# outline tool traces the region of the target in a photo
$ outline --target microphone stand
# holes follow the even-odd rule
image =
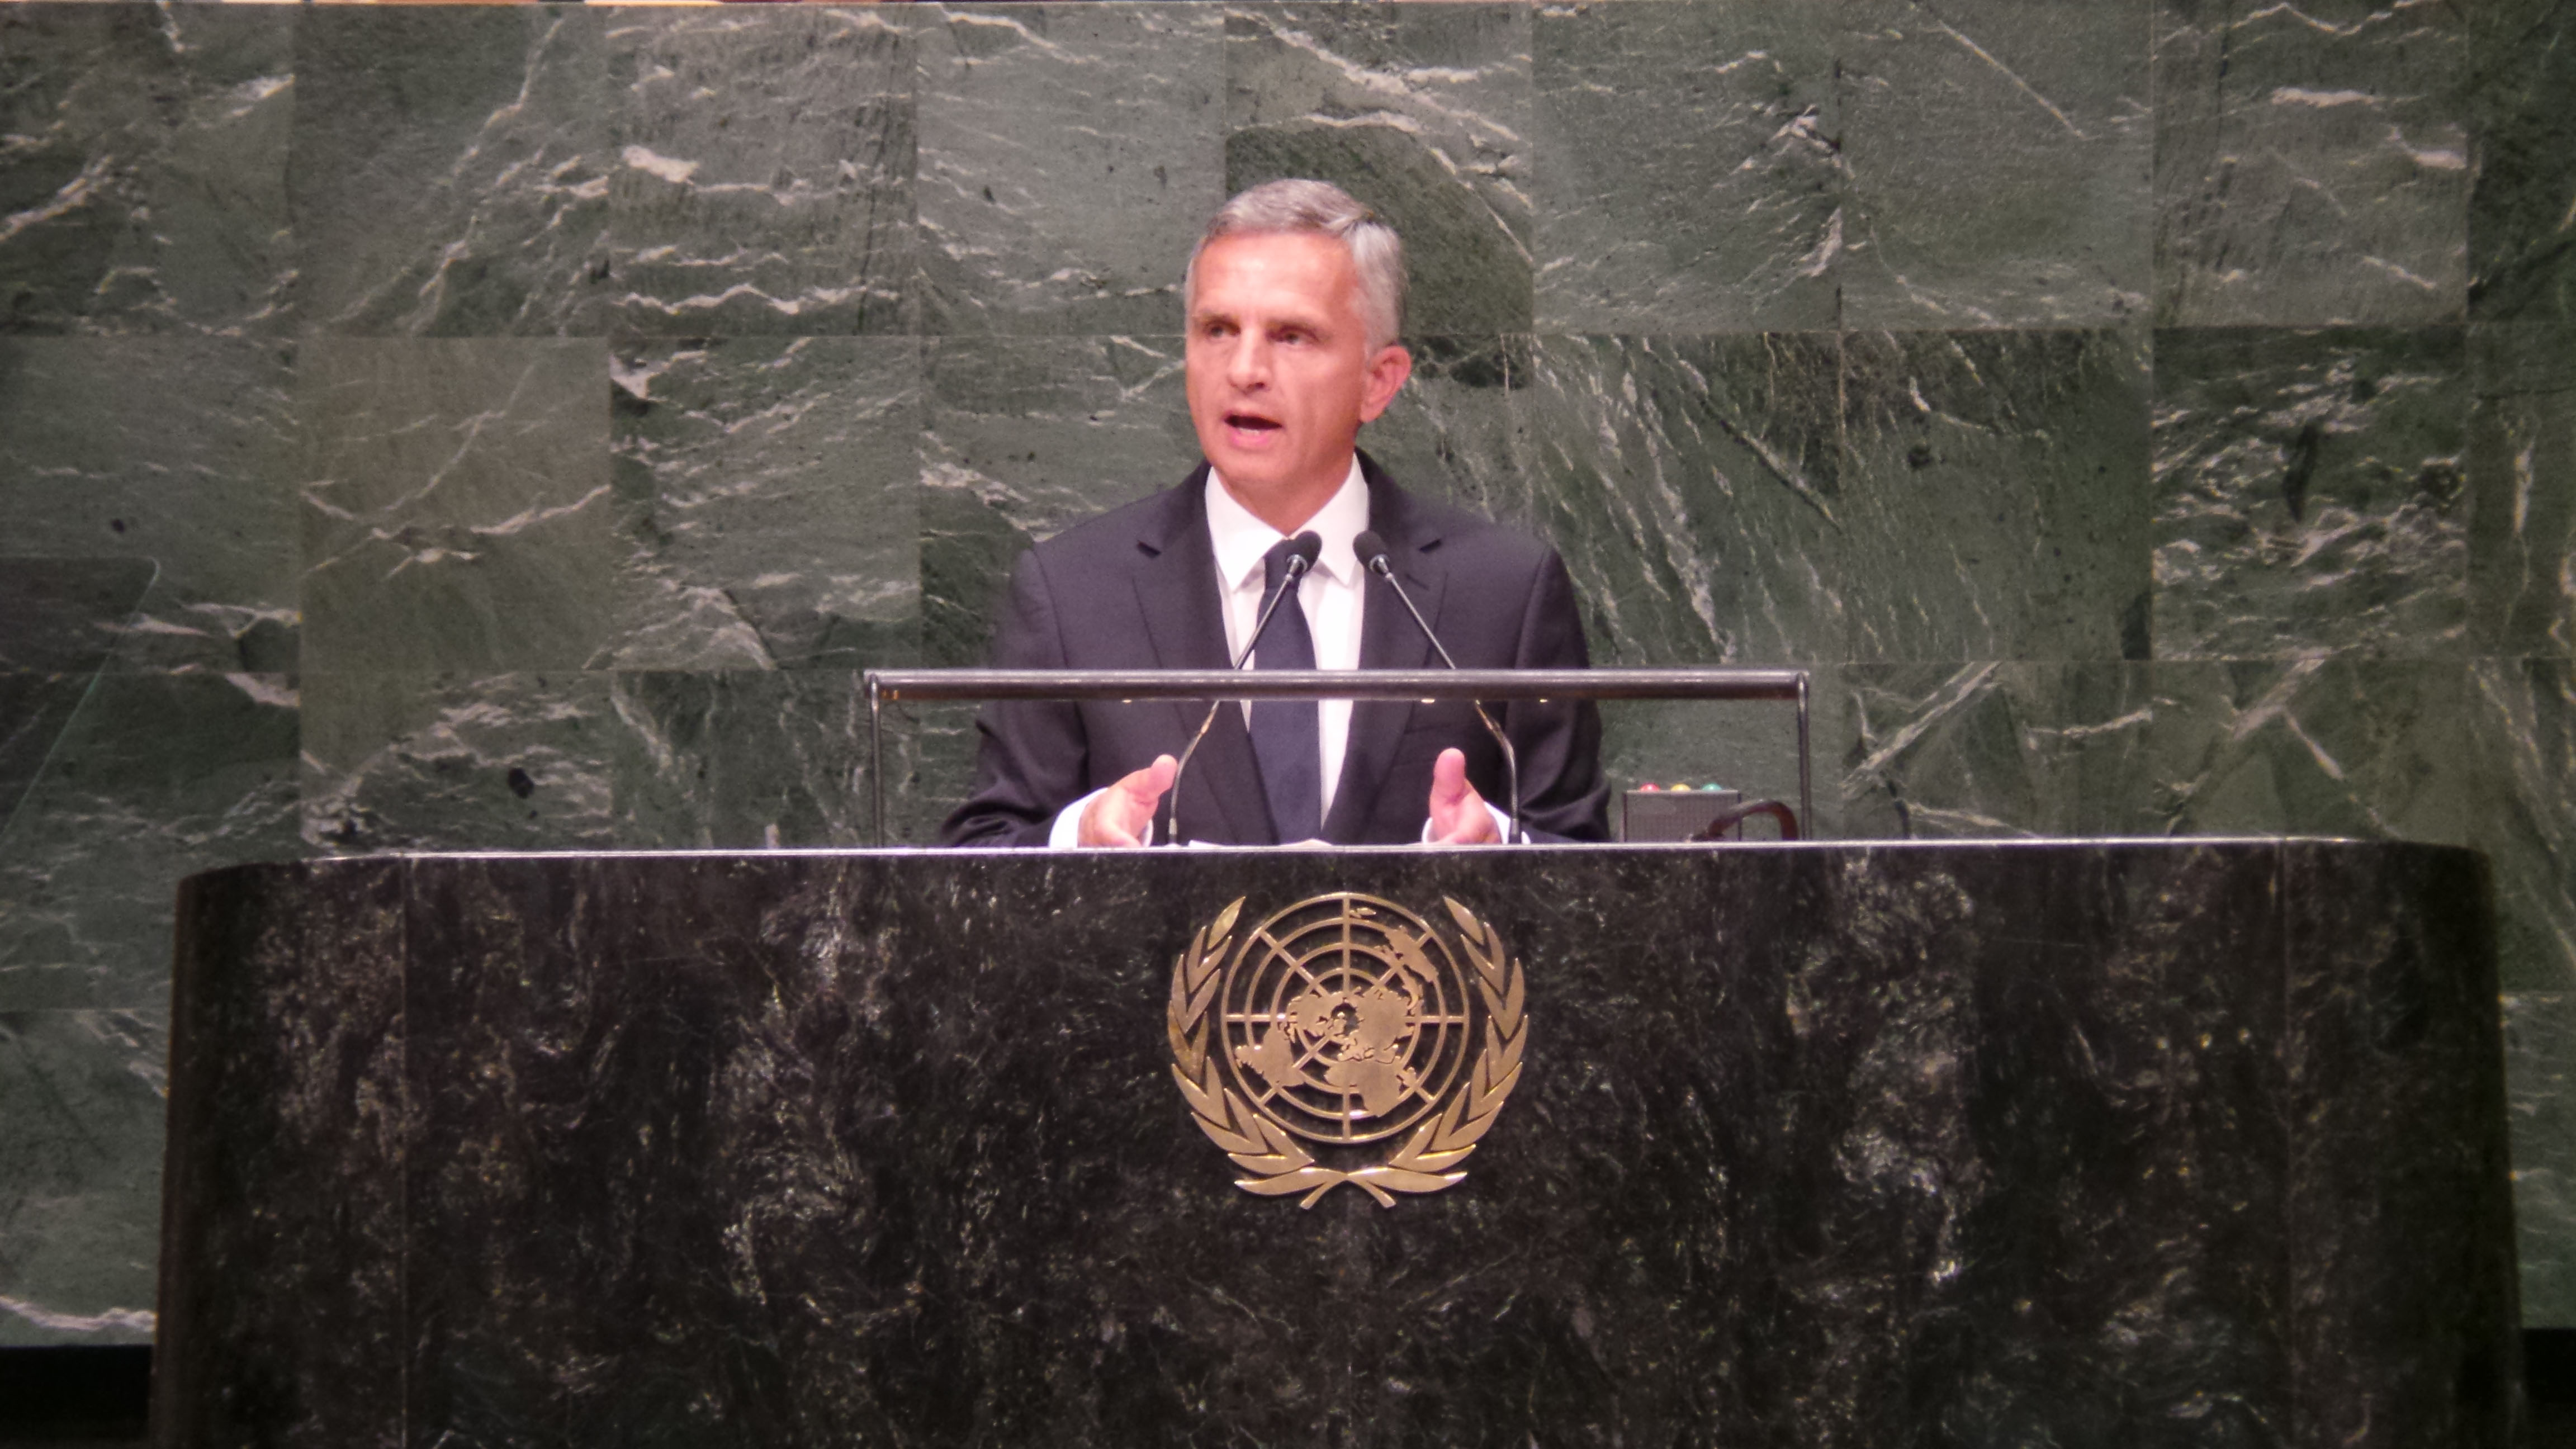
[[[1247,642],[1230,667],[1239,673],[1253,657],[1259,642],[1281,603],[1295,596],[1300,583],[1321,551],[1320,538],[1310,532],[1298,536],[1299,547],[1287,560],[1284,582],[1264,607]],[[1208,732],[1219,709],[1228,701],[1212,701],[1198,728],[1178,759],[1166,806],[1165,823],[1166,844],[1176,847],[1182,844],[1177,827],[1177,811],[1183,772]],[[1308,539],[1315,540],[1311,549],[1304,545]]]
[[[1470,704],[1485,728],[1500,748],[1506,763],[1508,802],[1506,843],[1528,843],[1526,830],[1521,821],[1520,787],[1515,748],[1487,712],[1481,701],[1471,699]],[[1371,549],[1364,562],[1368,570],[1388,584],[1447,667],[1456,672],[1459,667],[1398,580],[1383,548]],[[1376,542],[1373,535],[1367,542]]]

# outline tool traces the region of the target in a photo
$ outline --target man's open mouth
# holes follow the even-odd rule
[[[1282,425],[1275,421],[1255,415],[1240,413],[1228,413],[1225,420],[1228,427],[1236,430],[1260,433],[1278,432]]]

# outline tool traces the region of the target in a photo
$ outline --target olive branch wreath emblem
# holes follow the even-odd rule
[[[1483,1047],[1447,1106],[1418,1126],[1384,1162],[1347,1171],[1323,1165],[1289,1132],[1229,1086],[1211,1048],[1211,1015],[1245,898],[1238,897],[1196,934],[1176,962],[1167,1014],[1174,1076],[1201,1131],[1248,1174],[1235,1183],[1247,1192],[1275,1198],[1303,1193],[1299,1206],[1307,1209],[1338,1185],[1353,1183],[1386,1207],[1395,1206],[1395,1195],[1440,1192],[1465,1178],[1459,1167],[1491,1128],[1518,1081],[1527,1037],[1523,971],[1496,932],[1453,898],[1444,897],[1485,1009]]]

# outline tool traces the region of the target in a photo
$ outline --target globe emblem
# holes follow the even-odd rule
[[[1401,1132],[1441,1105],[1473,1054],[1467,981],[1449,947],[1422,918],[1386,900],[1339,892],[1294,905],[1255,926],[1225,972],[1219,995],[1220,1057],[1233,1084],[1259,1113],[1298,1136],[1326,1143],[1363,1143]]]

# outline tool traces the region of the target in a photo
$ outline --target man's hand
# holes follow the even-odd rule
[[[1161,755],[1149,766],[1125,776],[1092,800],[1079,819],[1077,845],[1085,847],[1140,847],[1158,811],[1162,796],[1171,786],[1178,766],[1173,756]]]
[[[1453,748],[1444,750],[1435,761],[1429,798],[1430,843],[1452,845],[1495,843],[1500,839],[1491,813],[1480,795],[1468,781],[1463,751]]]

